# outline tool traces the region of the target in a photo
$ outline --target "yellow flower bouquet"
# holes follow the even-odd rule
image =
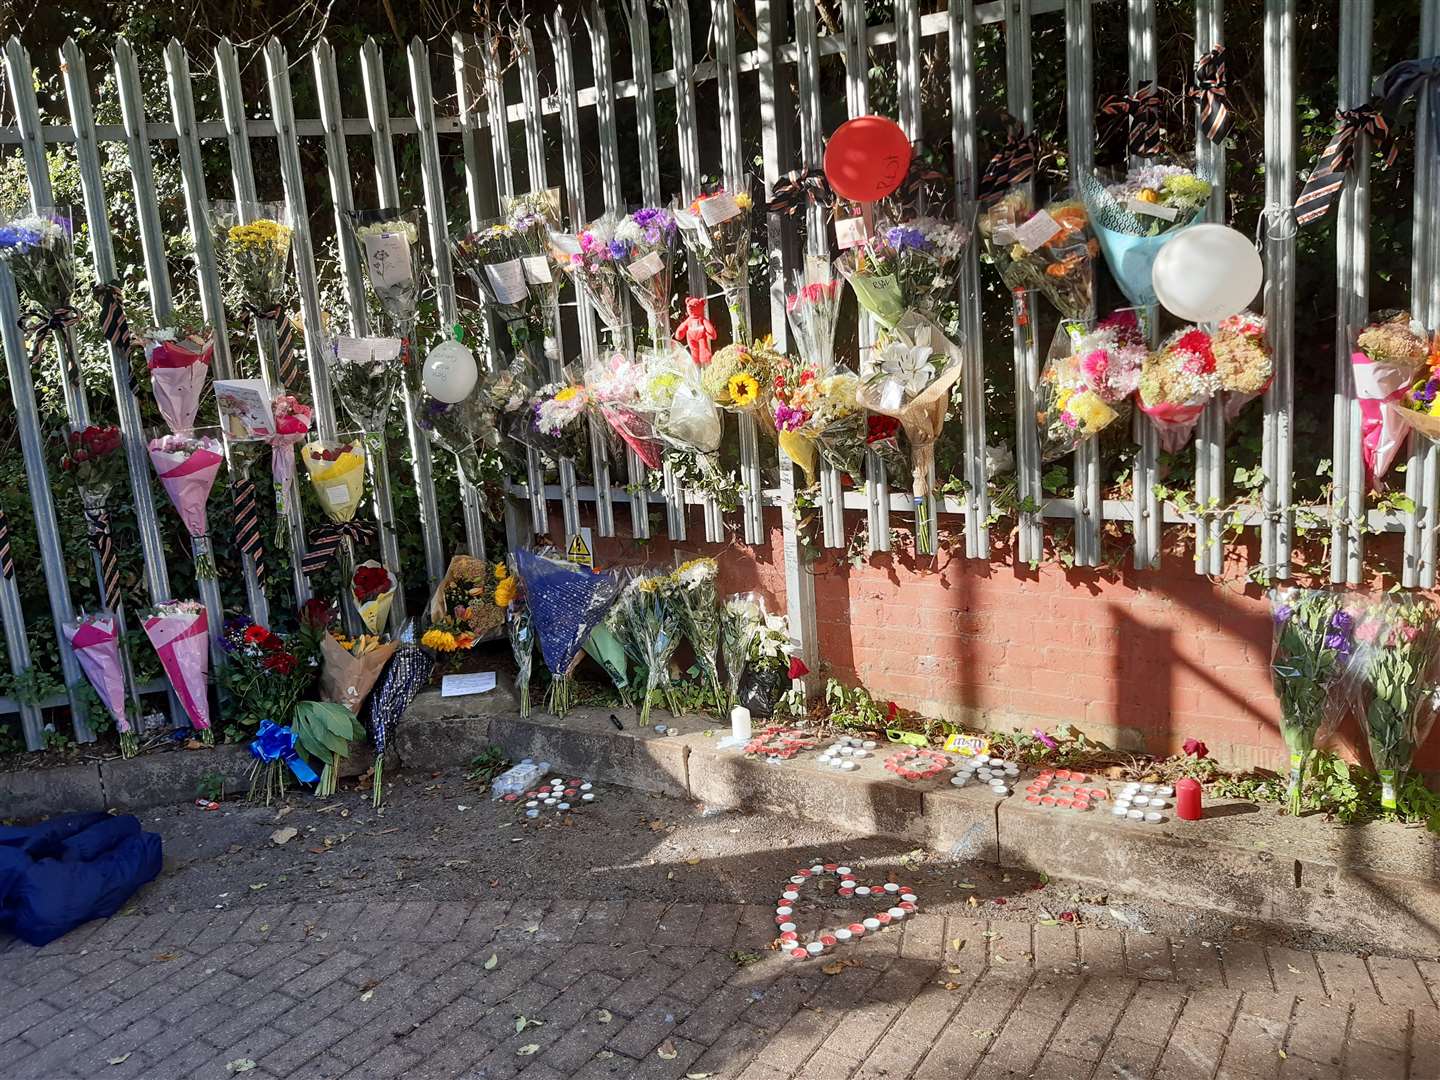
[[[356,566],[351,579],[351,599],[365,627],[373,634],[378,634],[387,621],[398,585],[395,575],[380,563],[374,560],[368,560]]]
[[[312,484],[315,495],[328,519],[337,523],[353,520],[364,491],[366,457],[363,443],[358,439],[335,443],[315,439],[301,447],[301,456]]]

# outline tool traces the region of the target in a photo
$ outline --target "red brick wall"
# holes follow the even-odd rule
[[[990,564],[942,554],[917,564],[908,551],[874,556],[858,569],[828,554],[814,567],[822,676],[864,686],[877,697],[929,715],[995,729],[1051,729],[1065,722],[1115,747],[1162,755],[1179,751],[1186,738],[1198,738],[1225,765],[1278,767],[1285,759],[1268,668],[1270,641],[1269,605],[1262,587],[1245,582],[1241,564],[1222,582],[1196,575],[1177,529],[1176,548],[1157,571],[1067,569],[1052,561],[1035,570],[1014,567],[1001,547]],[[678,559],[709,553],[720,561],[722,593],[757,589],[783,611],[785,594],[778,516],[770,516],[770,544],[760,548],[620,539],[597,542],[603,563],[671,565]],[[1346,721],[1336,745],[1364,761],[1363,742],[1352,719]],[[1440,735],[1421,753],[1421,767],[1440,768]],[[698,514],[691,513],[692,537],[702,536]],[[627,511],[617,506],[617,526],[628,527]]]

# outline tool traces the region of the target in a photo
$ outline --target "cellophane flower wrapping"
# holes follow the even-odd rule
[[[726,704],[732,708],[737,702],[742,678],[748,663],[753,643],[765,624],[765,610],[763,601],[758,593],[748,592],[731,595],[726,598],[720,614],[720,648],[725,674]]]
[[[1161,246],[1180,231],[1195,223],[1208,205],[1213,187],[1209,180],[1192,169],[1175,164],[1145,164],[1132,166],[1123,177],[1104,177],[1082,171],[1079,189],[1091,216],[1092,225],[1113,277],[1132,304],[1149,307],[1158,303],[1151,279],[1154,262]]]
[[[876,347],[867,376],[862,379],[856,398],[859,404],[872,412],[896,418],[906,433],[911,455],[912,492],[917,518],[916,546],[920,554],[933,554],[933,538],[929,534],[929,515],[921,506],[930,493],[929,475],[934,463],[935,444],[942,431],[952,389],[962,374],[961,350],[931,323],[911,319],[891,332],[885,345]]]
[[[1056,200],[1037,212],[1030,195],[1022,188],[1014,188],[980,214],[978,227],[990,255],[1006,286],[1014,292],[1039,289],[1066,319],[1090,319],[1094,310],[1094,258],[1098,248],[1084,204],[1076,199]]]
[[[545,440],[561,440],[570,432],[574,431],[587,412],[590,404],[588,388],[577,380],[543,386],[534,408],[533,426]]]
[[[591,367],[585,377],[588,400],[605,422],[609,430],[651,470],[660,468],[662,447],[649,414],[640,405],[641,388],[646,376],[645,366],[619,350],[601,356]]]
[[[394,728],[415,697],[429,682],[433,673],[435,661],[432,653],[416,643],[416,628],[412,619],[398,636],[399,647],[392,656],[378,687],[371,696],[369,719],[371,736],[375,751],[373,790],[373,804],[379,807],[382,797],[383,762]]]
[[[206,436],[172,434],[149,440],[149,455],[157,476],[191,537],[203,537],[208,534],[207,501],[219,470],[224,461],[222,445],[219,440]]]
[[[1211,335],[1211,348],[1221,380],[1221,389],[1224,394],[1226,419],[1233,421],[1247,404],[1266,391],[1273,376],[1273,357],[1266,335],[1266,325],[1264,317],[1245,310],[1222,320]]]
[[[867,448],[867,424],[865,411],[858,401],[859,378],[850,371],[835,368],[821,369],[805,359],[783,358],[772,374],[771,415],[779,444],[788,456],[805,471],[807,485],[814,482],[818,459],[823,459],[827,465],[851,476],[863,475],[864,456]]]
[[[86,678],[114,719],[123,744],[127,741],[133,743],[133,733],[126,714],[126,685],[120,650],[118,621],[113,614],[100,613],[92,615],[83,615],[75,621],[63,624],[63,631]]]
[[[364,635],[343,644],[328,633],[322,636],[320,643],[322,666],[318,689],[321,699],[341,704],[355,716],[359,714],[390,658],[399,646],[398,642],[380,642],[376,636]]]
[[[724,507],[733,506],[738,493],[738,482],[720,470],[717,457],[723,434],[722,417],[714,402],[706,392],[702,380],[702,372],[683,349],[665,348],[650,351],[644,356],[645,374],[637,401],[637,409],[650,420],[654,433],[667,448],[666,456],[678,481],[689,489],[708,492]]]
[[[1425,365],[1430,346],[1424,328],[1405,311],[1377,312],[1373,321],[1357,334],[1351,356],[1352,369],[1361,416],[1362,452],[1368,475],[1372,481],[1384,476],[1403,445],[1409,429],[1401,412],[1407,396],[1417,404],[1424,403],[1426,411],[1435,406],[1440,389],[1440,377],[1431,386],[1432,372],[1420,383],[1418,396],[1410,387]]]
[[[827,372],[833,363],[835,330],[842,299],[842,281],[821,276],[812,271],[799,271],[786,295],[786,319],[791,331],[793,351],[807,364],[819,372]],[[827,275],[830,268],[827,264],[824,268]]]
[[[528,606],[521,597],[512,603],[509,610],[507,623],[508,637],[517,669],[515,684],[519,703],[520,717],[528,717],[531,711],[530,684],[532,676],[535,639],[535,632]]]
[[[1206,405],[1223,386],[1209,334],[1193,326],[1176,331],[1146,358],[1142,371],[1138,395],[1138,406],[1156,426],[1161,447],[1168,452],[1177,452],[1185,445]]]
[[[387,621],[399,583],[393,572],[375,560],[367,560],[356,565],[351,577],[350,592],[351,600],[363,624],[371,634],[379,634]]]
[[[1046,462],[1060,457],[1093,438],[1119,418],[1127,398],[1138,387],[1143,363],[1149,352],[1133,320],[1127,324],[1103,323],[1090,327],[1075,321],[1062,321],[1036,388],[1036,407],[1039,423],[1042,457]]]
[[[371,289],[393,330],[404,332],[414,325],[418,313],[421,276],[420,269],[419,214],[415,208],[382,207],[351,212],[346,219],[355,239]]]
[[[137,328],[136,337],[144,353],[156,404],[168,428],[174,434],[188,434],[193,431],[199,407],[210,373],[214,347],[214,331],[198,313],[178,308],[170,319],[156,326]]]
[[[108,506],[109,496],[117,485],[123,485],[127,475],[127,464],[122,450],[123,434],[117,425],[91,425],[79,430],[72,430],[66,437],[66,451],[60,459],[59,467],[76,485],[86,510],[102,509]]]
[[[67,211],[62,208],[41,208],[12,218],[0,226],[0,258],[11,270],[20,299],[48,314],[69,305],[74,290],[73,223]]]
[[[516,354],[527,352],[533,331],[544,333],[542,307],[533,301],[530,282],[526,273],[526,260],[538,258],[532,252],[532,242],[526,228],[518,229],[507,220],[491,222],[453,241],[452,249],[456,265],[467,274],[480,294],[506,325],[512,347]]]
[[[679,604],[684,632],[691,643],[696,662],[709,683],[718,708],[725,702],[719,679],[720,625],[721,617],[717,585],[718,565],[714,559],[702,557],[690,560],[679,566],[672,575],[675,596]]]
[[[1424,741],[1434,723],[1440,692],[1440,614],[1430,600],[1412,594],[1382,597],[1357,613],[1353,632],[1356,643],[1351,662],[1354,671],[1352,696],[1359,706],[1371,758],[1381,780],[1383,809],[1396,810],[1397,792],[1413,762],[1415,751]]]
[[[586,225],[574,237],[556,236],[555,241],[560,247],[566,260],[566,269],[577,289],[584,293],[608,330],[617,335],[625,323],[625,299],[628,287],[622,274],[627,252],[626,245],[617,238],[618,218],[607,214]]]
[[[510,197],[504,202],[506,222],[515,232],[526,282],[531,294],[533,317],[544,322],[545,350],[547,356],[558,356],[558,343],[553,338],[549,320],[558,303],[564,258],[554,243],[554,235],[560,230],[563,217],[560,204],[560,189],[549,188],[542,191],[525,193]]]
[[[1344,714],[1344,683],[1355,648],[1356,616],[1344,606],[1343,597],[1331,591],[1285,587],[1270,590],[1273,631],[1271,666],[1272,681],[1281,709],[1281,731],[1290,753],[1288,800],[1290,813],[1298,815],[1302,808],[1304,774],[1317,741],[1334,732]]]
[[[674,213],[681,239],[689,257],[697,262],[709,279],[723,291],[734,323],[740,329],[737,338],[747,337],[743,316],[743,300],[748,292],[750,276],[751,216],[753,201],[748,191],[720,186],[702,193],[685,208]]]
[[[490,450],[498,449],[502,442],[496,423],[497,413],[490,408],[485,398],[476,393],[456,403],[446,403],[427,396],[422,402],[418,420],[420,427],[432,444],[455,455],[462,472],[472,484],[481,478],[483,455]],[[497,414],[501,416],[524,417],[513,426],[518,436],[522,429],[532,429],[528,409],[522,414]]]
[[[624,278],[631,292],[644,307],[652,320],[667,334],[671,321],[670,308],[674,260],[678,228],[671,210],[659,207],[642,207],[625,216],[615,228],[615,238],[624,248],[622,260]]]
[[[1424,331],[1417,323],[1410,327],[1410,333],[1427,341],[1427,352],[1407,392],[1397,400],[1387,403],[1386,407],[1400,424],[1432,440],[1440,440],[1440,333]],[[1389,343],[1398,348],[1399,334],[1392,332]]]
[[[274,430],[263,435],[262,440],[270,446],[272,481],[277,495],[277,505],[283,512],[285,505],[285,493],[295,472],[295,448],[309,437],[314,418],[313,407],[306,404],[293,395],[281,393],[275,397],[272,406],[275,423]]]
[[[384,433],[392,403],[402,379],[402,340],[397,337],[376,337],[362,338],[336,336],[327,358],[328,373],[334,399],[338,401],[355,426],[371,436]]]
[[[969,215],[963,223],[925,217],[882,225],[875,234],[859,245],[841,253],[835,264],[852,287],[858,301],[886,330],[898,327],[908,310],[932,316],[944,298],[954,291],[959,260],[969,245],[972,232]]]
[[[493,562],[467,555],[455,555],[430,601],[431,629],[422,637],[421,644],[445,652],[469,649],[481,641],[498,636],[504,622],[506,612],[518,586],[505,562]]]
[[[358,439],[337,441],[315,440],[305,444],[299,453],[309,476],[315,496],[327,518],[334,523],[352,521],[364,494],[366,459],[363,443]]]
[[[272,309],[284,303],[287,268],[293,233],[286,208],[283,203],[239,204],[232,202],[214,202],[212,206],[212,219],[218,258],[228,280],[247,303],[262,311]]]
[[[204,606],[194,601],[172,601],[157,605],[143,616],[142,624],[169,681],[194,728],[202,732],[210,728],[210,712],[207,687],[210,653],[207,612]]]
[[[620,592],[624,581],[614,571],[598,572],[567,562],[557,553],[534,552],[522,549],[513,553],[516,569],[521,580],[542,654],[552,677],[551,710],[562,717],[569,711],[569,673],[579,657],[592,630],[604,619]]]
[[[769,406],[768,392],[777,371],[786,360],[775,348],[768,337],[757,342],[728,344],[714,353],[709,364],[700,369],[701,386],[718,407],[733,412],[761,412]]]
[[[638,672],[643,672],[645,677],[640,706],[639,720],[642,726],[649,725],[652,696],[657,692],[663,694],[672,713],[677,712],[668,665],[683,636],[684,624],[680,601],[676,594],[676,586],[670,575],[642,575],[633,578],[625,587],[610,617],[609,624]]]

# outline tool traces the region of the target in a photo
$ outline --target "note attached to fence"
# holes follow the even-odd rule
[[[739,215],[741,211],[733,195],[729,193],[721,193],[701,200],[699,204],[700,214],[707,226],[715,226],[731,219]]]
[[[514,304],[522,302],[528,297],[528,288],[523,265],[518,258],[504,262],[485,265],[486,276],[497,303]]]
[[[661,252],[653,251],[630,262],[626,268],[628,273],[637,283],[647,281],[652,278],[663,269],[663,261]]]
[[[549,259],[545,256],[525,256],[521,260],[526,281],[532,284],[547,284],[553,281]]]
[[[1028,252],[1033,252],[1045,244],[1060,231],[1061,227],[1049,213],[1042,209],[1021,225],[1014,229],[1014,240]]]

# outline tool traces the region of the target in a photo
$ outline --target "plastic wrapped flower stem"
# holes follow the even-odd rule
[[[712,282],[723,291],[731,315],[733,340],[749,341],[747,304],[748,300],[752,199],[747,190],[731,190],[721,187],[702,194],[692,201],[689,207],[674,214],[688,256],[697,262]]]
[[[673,573],[674,593],[679,605],[684,631],[691,642],[696,662],[710,685],[717,707],[722,706],[725,699],[719,682],[718,661],[720,647],[721,619],[717,587],[718,566],[712,558],[697,558],[683,564]]]
[[[622,259],[623,275],[631,292],[646,310],[661,339],[668,338],[671,324],[670,306],[677,227],[672,212],[661,207],[642,207],[627,215],[616,227],[615,238],[624,248]]]
[[[519,715],[523,718],[529,717],[531,712],[530,689],[533,667],[535,636],[529,610],[522,600],[513,604],[509,613],[508,636],[517,669],[515,685],[519,704]]]

